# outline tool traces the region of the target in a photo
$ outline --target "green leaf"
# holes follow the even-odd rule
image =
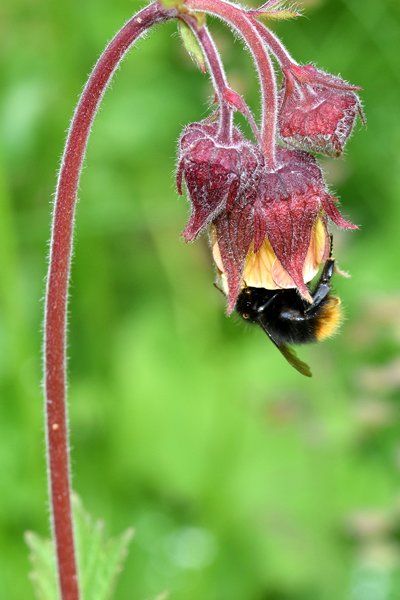
[[[56,574],[56,565],[52,541],[49,539],[44,539],[32,532],[26,532],[25,539],[29,549],[29,558],[31,565],[31,571],[29,575],[32,582],[37,600],[54,600],[59,597],[57,577]]]
[[[186,50],[192,59],[198,66],[203,73],[207,72],[206,71],[206,64],[203,52],[196,37],[190,27],[184,22],[180,20],[178,23],[179,32],[183,43]]]
[[[73,495],[72,500],[74,520],[74,526],[80,587],[82,600],[111,600],[118,576],[122,568],[134,530],[129,529],[115,538],[106,539],[103,522],[94,520],[84,509],[80,500],[77,496]],[[42,538],[28,531],[25,538],[30,551],[30,560],[32,567],[30,577],[33,583],[37,600],[54,600],[59,597],[55,558],[52,540]]]
[[[96,521],[85,511],[79,498],[74,494],[73,503],[75,533],[79,570],[80,585],[83,600],[111,600],[118,575],[121,571],[133,533],[132,529],[127,530],[117,537],[110,539],[106,539],[103,521]]]

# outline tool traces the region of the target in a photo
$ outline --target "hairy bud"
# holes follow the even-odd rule
[[[284,70],[284,81],[281,93],[281,103],[279,117],[280,136],[284,142],[293,147],[330,156],[338,156],[342,154],[345,145],[353,129],[357,115],[363,117],[360,100],[355,92],[361,88],[349,84],[343,80],[318,69],[311,65],[294,65]]]
[[[177,178],[178,193],[182,194],[182,182],[185,181],[192,209],[192,213],[188,224],[182,234],[186,241],[192,241],[201,233],[208,224],[224,211],[230,211],[239,197],[244,194],[247,189],[253,185],[263,164],[263,157],[258,148],[245,139],[238,129],[234,128],[231,143],[227,144],[218,140],[218,124],[206,122],[194,123],[186,127],[180,139]]]

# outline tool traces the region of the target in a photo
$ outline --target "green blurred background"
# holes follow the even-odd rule
[[[130,53],[107,94],[93,130],[80,188],[69,322],[69,387],[74,485],[92,516],[103,517],[111,534],[133,525],[137,531],[117,590],[116,599],[153,600],[165,591],[172,600],[395,600],[400,598],[400,423],[399,418],[400,354],[399,228],[400,220],[400,0],[317,0],[304,2],[306,18],[275,27],[298,61],[310,61],[361,86],[369,126],[356,129],[344,159],[324,161],[329,180],[342,198],[344,212],[363,227],[359,232],[336,234],[336,254],[341,267],[352,272],[352,280],[335,279],[347,315],[340,336],[319,346],[301,349],[299,354],[311,364],[315,378],[307,381],[290,368],[262,334],[224,316],[224,299],[213,287],[214,274],[205,240],[186,247],[179,235],[188,216],[188,204],[175,193],[174,176],[176,140],[184,124],[207,115],[211,86],[184,54],[173,23],[160,27]],[[52,195],[68,122],[85,79],[108,39],[140,5],[129,0],[3,0],[0,9],[0,542],[0,597],[15,600],[33,598],[23,534],[28,529],[47,535],[48,525],[41,386],[41,330]],[[248,56],[226,28],[211,23],[232,84],[257,108],[257,83]]]

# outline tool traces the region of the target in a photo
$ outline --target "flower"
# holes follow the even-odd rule
[[[254,246],[250,247],[246,257],[242,277],[243,284],[248,287],[258,287],[272,290],[277,289],[288,289],[297,287],[276,256],[269,239],[265,238],[258,252],[254,252]],[[311,281],[317,273],[320,265],[326,257],[329,241],[324,220],[320,217],[316,222],[312,231],[310,243],[304,263],[303,270],[303,278],[305,282]],[[215,227],[212,227],[210,234],[213,257],[218,270],[223,290],[227,296],[229,292],[228,284],[217,240]]]
[[[219,272],[223,289],[228,299],[228,315],[233,311],[242,288],[248,286],[270,289],[296,288],[307,301],[313,302],[307,284],[316,274],[320,265],[329,255],[330,240],[327,227],[329,219],[341,228],[352,229],[357,228],[342,216],[337,207],[337,200],[328,191],[316,159],[304,151],[276,148],[277,166],[273,169],[267,168],[262,152],[256,145],[246,139],[237,128],[233,130],[231,144],[219,141],[217,124],[204,121],[187,126],[180,139],[177,179],[178,192],[182,195],[182,185],[185,180],[192,209],[192,213],[183,234],[186,241],[192,241],[209,226],[213,256]]]
[[[243,287],[257,283],[256,287],[271,289],[295,287],[307,301],[312,302],[309,290],[306,283],[312,279],[321,263],[329,255],[329,237],[327,231],[328,218],[340,227],[348,229],[358,228],[342,217],[336,205],[337,201],[328,191],[315,158],[305,152],[278,148],[277,152],[278,166],[273,170],[263,169],[256,186],[239,195],[231,208],[220,213],[213,221],[211,236],[214,258],[223,280],[225,279],[228,299],[228,314],[233,311],[240,291]]]
[[[293,64],[283,70],[284,80],[281,92],[281,103],[279,115],[279,125],[281,138],[288,146],[331,156],[338,156],[342,154],[345,145],[353,129],[358,114],[364,120],[359,96],[354,92],[362,88],[353,86],[340,78],[320,70],[309,64],[300,66]]]
[[[223,211],[230,211],[238,198],[244,194],[246,189],[253,186],[263,162],[262,154],[255,145],[245,139],[237,128],[233,129],[231,144],[222,142],[218,138],[218,124],[204,121],[203,122],[190,124],[184,130],[179,142],[179,152],[177,176],[177,186],[179,194],[182,194],[182,182],[185,181],[192,209],[192,213],[188,224],[182,234],[186,241],[193,241],[206,227],[209,222],[217,218]]]

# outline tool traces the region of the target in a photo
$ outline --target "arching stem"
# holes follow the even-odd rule
[[[293,65],[297,65],[298,64],[292,57],[286,48],[277,36],[267,27],[262,23],[258,21],[255,17],[250,17],[253,24],[262,38],[273,53],[280,64],[282,68],[288,68]]]
[[[92,123],[105,90],[115,70],[133,43],[151,26],[176,16],[176,9],[167,10],[157,3],[152,3],[127,22],[106,48],[96,65],[83,92],[74,115],[66,143],[57,185],[53,218],[50,259],[47,282],[45,316],[45,398],[46,432],[52,526],[55,543],[59,583],[62,600],[79,600],[79,591],[71,510],[68,429],[66,399],[66,315],[74,217],[78,184],[85,151]]]
[[[218,137],[222,143],[230,143],[232,134],[233,114],[232,108],[227,103],[224,93],[228,86],[222,63],[215,45],[205,25],[198,32],[198,38],[204,50],[212,77],[217,84],[218,88],[218,98],[220,106],[220,124]]]
[[[260,81],[262,96],[261,134],[262,146],[267,166],[271,169],[276,168],[276,140],[277,118],[277,92],[275,76],[270,58],[263,42],[251,19],[238,7],[224,0],[186,0],[186,6],[194,11],[207,12],[219,17],[233,27],[242,36],[249,48],[255,61]]]
[[[231,139],[233,116],[232,109],[236,109],[244,115],[248,122],[258,143],[261,143],[260,133],[252,113],[245,101],[239,94],[229,87],[226,78],[223,65],[211,36],[205,26],[200,29],[193,30],[206,57],[208,57],[209,68],[214,80],[214,84],[221,108],[219,136],[221,142],[226,142]],[[229,139],[226,133],[229,127]]]
[[[214,89],[218,99],[220,110],[218,138],[220,142],[229,144],[231,142],[233,118],[232,109],[226,100],[226,90],[228,90],[228,84],[224,68],[217,49],[213,40],[206,26],[198,26],[196,17],[188,15],[184,16],[181,13],[180,18],[187,23],[196,37],[203,51],[207,64],[208,69],[213,83]]]

